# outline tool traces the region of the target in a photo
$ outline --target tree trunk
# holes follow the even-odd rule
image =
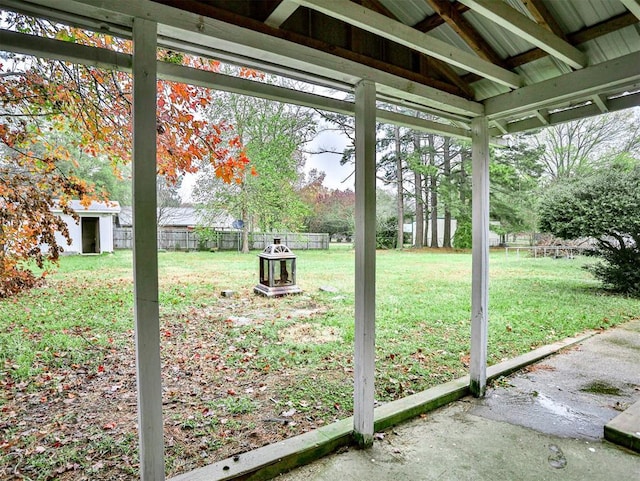
[[[422,248],[424,244],[423,242],[424,238],[424,211],[423,190],[422,175],[417,168],[414,172],[414,179],[415,207],[415,220],[414,245],[415,248]],[[418,154],[421,159],[420,148],[420,138],[417,132],[414,136],[414,149]]]
[[[396,249],[403,249],[404,239],[404,213],[403,190],[403,171],[401,149],[400,128],[396,126],[394,129],[395,139],[397,180],[397,234]]]
[[[450,144],[450,139],[445,137],[443,147],[444,150],[443,155],[443,172],[444,178],[447,182],[446,197],[444,205],[444,221],[443,244],[443,248],[451,248],[451,221],[452,219],[450,207],[450,197],[451,193],[450,188],[451,165]]]
[[[427,174],[422,174],[422,183],[424,190],[424,198],[425,202],[424,215],[424,230],[423,245],[427,247],[429,246],[429,218],[430,214],[429,201],[430,197],[429,192],[429,178]]]
[[[243,222],[242,237],[242,250],[241,252],[246,254],[249,253],[249,225],[247,201],[244,190],[247,186],[243,185],[243,190],[241,194],[243,198],[241,210],[241,218]]]
[[[429,181],[431,216],[431,237],[430,248],[439,248],[438,239],[438,206],[437,183],[437,170],[434,135],[428,135],[430,164],[432,170],[429,176]]]

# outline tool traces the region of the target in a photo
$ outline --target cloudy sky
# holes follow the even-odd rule
[[[307,155],[305,170],[308,172],[313,169],[324,171],[326,175],[324,185],[329,188],[343,190],[349,189],[353,190],[354,186],[353,165],[340,166],[340,161],[341,155],[329,153]],[[331,150],[341,153],[350,141],[343,135],[332,132],[323,132],[317,136],[308,148],[309,151]]]

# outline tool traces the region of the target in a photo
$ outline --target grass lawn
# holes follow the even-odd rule
[[[166,453],[169,476],[285,438],[351,415],[354,288],[354,252],[344,245],[325,251],[298,251],[298,283],[305,294],[272,300],[252,294],[257,278],[257,256],[234,253],[159,253],[161,327]],[[12,299],[0,300],[0,479],[80,479],[103,480],[129,479],[137,474],[136,402],[131,252],[118,252],[113,255],[63,258],[58,271],[48,277],[46,285]],[[383,403],[466,374],[469,352],[471,255],[464,253],[438,253],[410,250],[377,252],[377,343],[376,398]],[[585,330],[605,328],[640,316],[640,300],[607,295],[582,267],[588,259],[515,258],[498,251],[491,253],[489,359],[490,364]],[[230,299],[219,295],[225,288],[238,292]],[[336,293],[319,289],[325,286],[336,288]]]

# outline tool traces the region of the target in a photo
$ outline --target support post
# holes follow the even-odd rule
[[[487,339],[488,333],[488,290],[489,268],[489,143],[488,122],[486,117],[481,116],[473,119],[471,123],[472,135],[472,283],[471,349],[470,356],[470,391],[476,397],[483,397],[486,390]]]
[[[355,135],[356,139],[355,180],[356,201],[355,206],[355,296],[354,409],[354,437],[359,447],[368,447],[373,444],[374,424],[375,335],[375,272],[376,238],[376,147],[376,86],[372,81],[363,80],[355,87]]]
[[[133,29],[133,222],[134,244],[133,252],[134,274],[134,298],[135,334],[138,404],[138,415],[140,474],[142,481],[164,481],[164,459],[161,372],[158,292],[156,176],[156,77],[157,23],[136,17]]]

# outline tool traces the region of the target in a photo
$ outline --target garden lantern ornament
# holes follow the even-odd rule
[[[302,291],[296,284],[296,255],[285,245],[280,242],[280,238],[274,238],[274,242],[266,247],[259,255],[259,282],[254,288],[254,292],[269,297],[274,297],[301,293]]]

